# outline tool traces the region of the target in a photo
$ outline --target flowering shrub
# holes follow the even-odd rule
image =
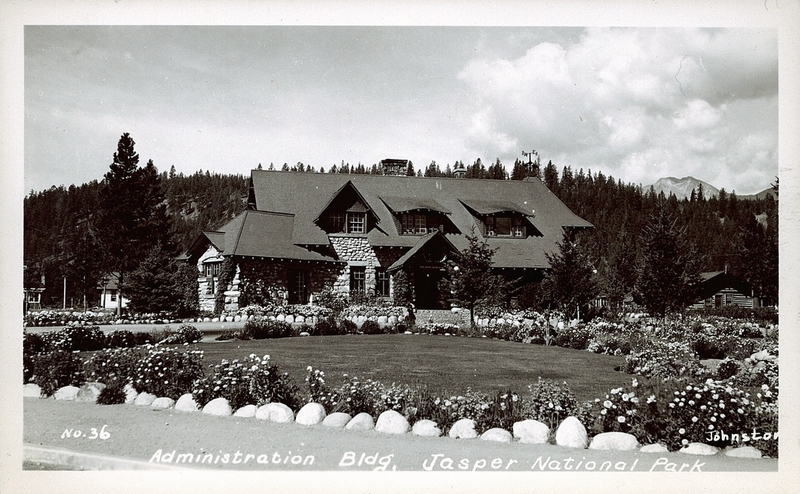
[[[29,382],[34,372],[34,357],[39,354],[44,352],[47,349],[45,343],[40,335],[36,333],[30,333],[24,332],[23,341],[23,383]]]
[[[522,414],[527,418],[537,420],[546,424],[553,431],[563,419],[569,416],[578,414],[579,407],[574,394],[570,389],[567,383],[560,384],[551,380],[545,380],[540,377],[535,385],[529,385],[530,396],[524,401]]]
[[[281,402],[293,408],[297,403],[297,388],[291,382],[286,374],[281,374],[276,364],[270,361],[269,355],[260,358],[252,354],[244,359],[231,361],[223,360],[220,364],[212,366],[213,374],[199,379],[193,384],[192,393],[196,400],[201,406],[216,398],[222,397],[228,400],[232,408],[236,409],[249,404],[260,406],[270,402]]]
[[[403,319],[408,315],[408,311],[405,307],[401,307],[383,304],[377,305],[351,305],[343,308],[340,313],[340,317],[345,318],[351,318],[361,316],[365,317],[370,320],[377,320],[377,317],[384,316],[386,317],[395,316],[398,320]]]
[[[41,337],[45,344],[47,350],[82,351],[91,351],[104,348],[106,344],[106,338],[104,333],[96,326],[85,327],[81,326],[69,326],[59,330],[42,333]]]
[[[313,329],[313,334],[318,335],[335,335],[340,334],[340,329],[336,322],[335,318],[331,315],[330,317],[318,319]]]
[[[384,388],[382,384],[376,381],[370,379],[362,380],[354,376],[349,376],[345,374],[345,381],[332,397],[333,412],[344,412],[353,415],[364,412],[376,416],[386,410],[385,405],[381,397],[384,392]]]
[[[431,322],[418,325],[417,326],[420,332],[426,332],[432,335],[459,334],[460,330],[459,326],[454,324],[442,323],[429,323]]]
[[[558,331],[555,338],[555,344],[558,346],[580,350],[584,350],[588,348],[589,342],[594,335],[591,328],[582,324],[572,327],[566,327]]]
[[[140,348],[125,348],[107,349],[97,352],[86,361],[84,366],[87,379],[91,381],[101,382],[110,387],[123,387],[127,384],[132,384],[136,375],[136,369],[140,360],[146,357],[148,349]]]
[[[75,353],[62,350],[56,350],[39,354],[34,356],[32,360],[33,370],[31,381],[39,385],[44,396],[50,396],[58,389],[65,386],[79,386],[84,382],[83,363]]]
[[[94,325],[111,323],[115,320],[116,316],[113,312],[91,311],[82,312],[67,310],[43,310],[39,311],[29,311],[24,318],[24,323],[28,326],[44,327],[49,326],[62,326],[69,323],[90,324]]]
[[[498,392],[487,400],[488,407],[481,406],[481,411],[476,420],[476,429],[483,432],[492,428],[497,427],[510,431],[513,429],[513,424],[523,419],[523,415],[524,407],[519,395],[510,390]]]
[[[182,324],[177,331],[168,333],[159,343],[164,344],[175,344],[194,343],[199,342],[202,338],[202,332],[192,325],[186,324]]]
[[[702,375],[703,368],[693,351],[685,343],[671,342],[665,342],[661,340],[653,340],[649,347],[632,353],[626,357],[623,367],[624,372],[651,378],[658,378],[666,380],[682,377],[696,377]]]
[[[739,365],[736,360],[727,357],[718,364],[717,371],[717,375],[720,380],[725,380],[730,378],[734,376],[738,373],[739,369]]]
[[[631,386],[613,389],[603,400],[596,398],[593,409],[595,432],[619,431],[631,433],[644,443],[662,443],[672,450],[676,450],[692,442],[702,442],[721,446],[750,443],[769,456],[777,455],[777,441],[754,440],[752,430],[772,433],[777,431],[777,392],[765,385],[753,398],[749,392],[729,385],[708,380],[700,384],[683,381],[655,381],[642,386],[634,379]]]
[[[111,348],[128,347],[137,346],[136,338],[133,332],[125,330],[116,330],[107,335],[106,340],[107,346]]]
[[[147,345],[146,354],[135,364],[133,385],[137,392],[146,392],[154,394],[160,397],[168,397],[175,399],[192,389],[193,382],[203,375],[202,364],[202,351],[181,351],[175,348]]]

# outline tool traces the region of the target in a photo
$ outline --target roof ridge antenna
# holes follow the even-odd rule
[[[540,158],[539,154],[535,149],[530,152],[522,151],[522,155],[528,158],[528,163],[526,164],[528,169],[528,176],[533,176],[538,177],[540,168]],[[533,160],[533,156],[537,157],[536,158],[535,163]]]

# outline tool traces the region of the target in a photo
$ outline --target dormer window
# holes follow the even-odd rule
[[[329,216],[330,226],[330,232],[344,232],[345,223],[346,219],[346,214],[341,212],[331,212]]]
[[[347,212],[347,233],[362,234],[366,232],[366,213],[358,212]]]
[[[526,235],[526,229],[523,223],[523,218],[516,216],[488,216],[485,218],[486,236],[507,236],[524,238]]]
[[[403,235],[424,235],[428,233],[427,222],[427,215],[423,214],[401,214],[402,232]]]
[[[349,180],[342,188],[337,191],[314,222],[329,234],[354,234],[361,235],[365,234],[375,225],[376,217],[361,194],[355,188]]]
[[[333,212],[329,213],[329,233],[341,233],[362,234],[366,233],[366,213],[362,212]]]

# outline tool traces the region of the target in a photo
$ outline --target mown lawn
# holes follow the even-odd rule
[[[342,374],[377,380],[384,383],[425,384],[433,391],[462,392],[468,388],[488,392],[510,389],[526,394],[528,384],[535,383],[538,377],[567,382],[580,401],[604,396],[611,388],[630,383],[632,376],[616,371],[615,367],[622,365],[624,358],[556,347],[550,347],[479,338],[397,334],[393,335],[361,335],[298,337],[264,340],[209,342],[191,346],[204,351],[204,361],[206,365],[219,363],[222,359],[238,359],[254,353],[259,356],[267,355],[303,389],[307,366],[324,371],[328,385],[338,385],[342,380]]]

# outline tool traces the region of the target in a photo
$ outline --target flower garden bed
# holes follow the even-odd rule
[[[219,362],[210,373],[204,372],[199,353],[159,345],[97,350],[98,331],[69,329],[40,337],[40,346],[35,338],[26,335],[26,382],[33,379],[47,395],[63,386],[92,380],[108,385],[99,401],[112,403],[124,398],[120,391],[123,385],[174,400],[189,392],[200,405],[220,397],[233,404],[260,406],[279,400],[296,413],[303,403],[315,402],[324,406],[326,411],[377,416],[391,409],[401,414],[411,424],[421,420],[433,420],[445,434],[460,418],[474,420],[476,434],[499,428],[507,431],[519,420],[535,420],[550,425],[551,433],[558,420],[575,415],[591,434],[626,431],[643,443],[660,443],[673,450],[694,442],[706,442],[721,446],[730,445],[732,432],[740,443],[750,443],[769,456],[777,456],[777,439],[763,440],[763,433],[777,433],[777,346],[776,333],[767,338],[746,338],[754,333],[741,326],[695,321],[670,324],[660,328],[599,322],[586,325],[557,327],[554,341],[575,349],[591,349],[598,353],[627,354],[624,370],[649,379],[641,384],[634,379],[632,386],[613,389],[589,402],[578,402],[566,387],[548,380],[533,383],[526,394],[511,390],[490,393],[465,390],[457,394],[442,394],[423,386],[397,385],[350,377],[338,386],[328,387],[321,371],[309,368],[303,391],[268,358],[250,357]],[[490,326],[493,338],[526,341],[540,326],[515,323]],[[722,352],[728,360],[713,372],[700,364],[696,348]],[[86,363],[75,354],[76,349],[97,351]],[[421,326],[416,331],[436,335],[442,328]],[[166,343],[181,343],[187,336],[174,336]],[[189,326],[177,334],[195,335]],[[759,440],[750,431],[763,431]],[[453,335],[464,331],[452,326]],[[92,348],[75,348],[88,343]]]

